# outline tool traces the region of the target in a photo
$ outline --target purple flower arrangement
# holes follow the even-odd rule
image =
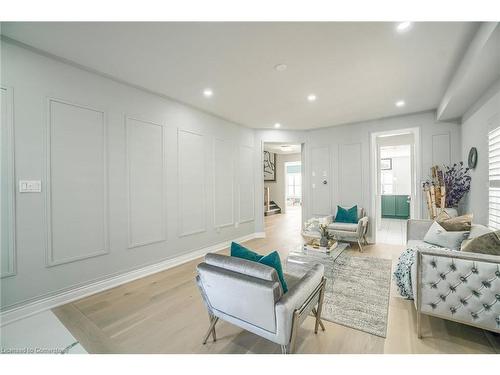
[[[469,174],[469,168],[464,166],[463,162],[453,164],[452,166],[445,166],[444,179],[446,190],[446,207],[457,207],[461,199],[470,191],[471,177]]]

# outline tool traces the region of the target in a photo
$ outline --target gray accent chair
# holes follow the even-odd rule
[[[449,250],[425,243],[423,238],[434,221],[428,220],[416,220],[410,219],[407,224],[407,233],[408,247],[418,248],[417,255],[411,271],[411,279],[417,313],[417,334],[421,339],[421,313],[477,327],[494,332],[500,333],[500,256]],[[490,230],[483,226],[473,224],[478,232]]]
[[[368,245],[368,241],[366,240],[366,236],[368,228],[368,224],[369,220],[364,209],[358,207],[358,223],[347,223],[335,222],[335,215],[330,215],[330,223],[328,226],[328,230],[330,234],[335,236],[337,239],[349,241],[355,241],[358,245],[361,253],[363,249],[362,244]]]
[[[216,340],[215,326],[219,318],[280,345],[283,354],[293,352],[298,328],[307,316],[312,314],[315,318],[315,334],[320,326],[324,330],[324,326],[321,320],[321,314],[325,283],[324,272],[324,266],[316,263],[306,270],[298,277],[285,273],[289,290],[284,294],[275,269],[265,265],[239,258],[216,254],[207,254],[203,263],[197,266],[198,275],[196,281],[208,311],[210,326],[203,340],[205,345],[210,335]]]

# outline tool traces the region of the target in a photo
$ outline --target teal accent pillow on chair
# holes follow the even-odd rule
[[[339,206],[337,206],[337,214],[335,220],[335,222],[348,223],[358,223],[358,212],[357,204],[349,209],[346,209]]]
[[[263,256],[249,249],[244,247],[237,243],[233,242],[231,244],[230,254],[231,256],[240,258],[256,262],[272,267],[276,270],[284,293],[288,292],[288,288],[284,276],[280,259],[279,254],[275,251],[265,256]]]
[[[256,253],[249,249],[244,247],[237,243],[233,242],[231,244],[230,254],[231,256],[240,258],[252,261],[258,262],[263,256],[257,253]]]
[[[277,251],[273,251],[273,252],[267,255],[262,257],[258,262],[265,265],[272,267],[277,271],[278,277],[282,286],[283,292],[284,293],[288,292],[288,288],[285,280],[279,255]]]

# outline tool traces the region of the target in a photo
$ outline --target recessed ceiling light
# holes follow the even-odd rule
[[[276,128],[280,128],[281,126],[281,124],[279,123],[275,123],[274,126]]]
[[[312,102],[316,100],[317,98],[315,94],[310,94],[307,96],[307,100],[310,102]]]
[[[412,24],[412,23],[407,21],[405,22],[401,22],[397,24],[396,29],[397,31],[401,33],[406,31],[409,30]]]
[[[213,92],[212,89],[208,88],[206,88],[205,90],[204,88],[203,94],[205,97],[209,97],[213,96]]]
[[[406,103],[405,102],[404,100],[400,100],[398,101],[394,104],[398,107],[404,107]]]
[[[287,65],[282,63],[275,65],[274,68],[276,71],[280,71],[280,72],[285,70],[287,69]]]

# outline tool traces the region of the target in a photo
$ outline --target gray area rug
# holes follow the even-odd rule
[[[322,315],[323,319],[382,337],[386,337],[392,263],[390,260],[367,257],[352,256],[347,252],[340,252],[339,254],[323,261],[325,267],[326,287]]]

